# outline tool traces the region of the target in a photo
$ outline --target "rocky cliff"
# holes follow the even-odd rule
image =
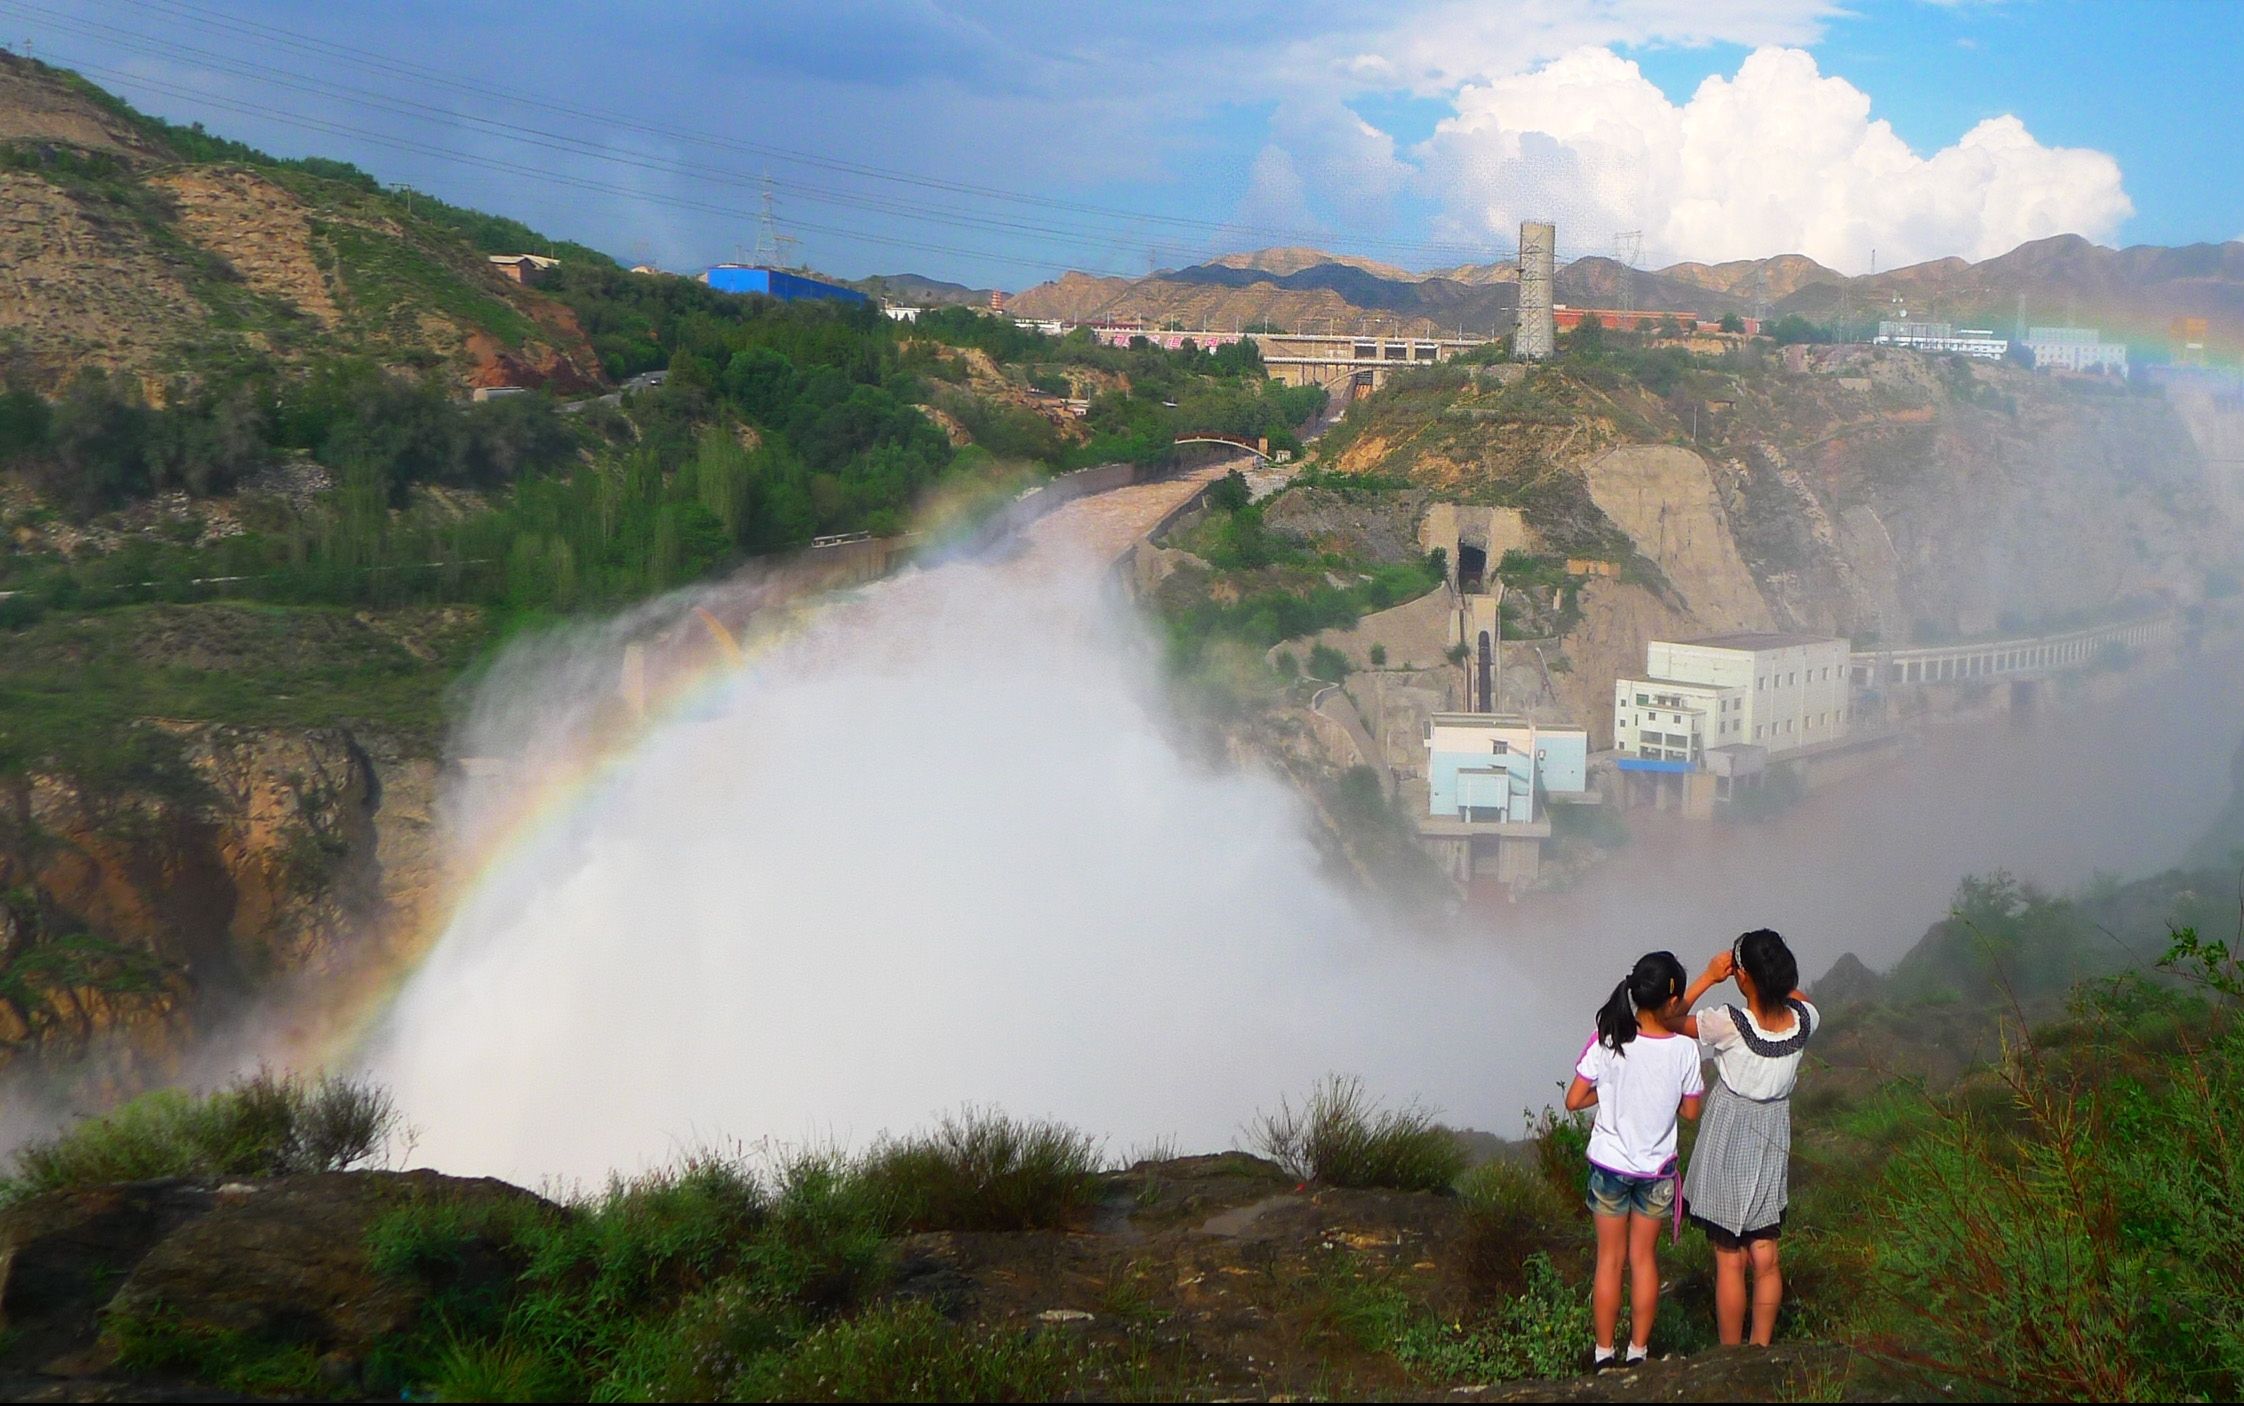
[[[2141,608],[2191,603],[2233,585],[2244,518],[2232,450],[2244,433],[2244,408],[2207,397],[2177,400],[1992,365],[1856,346],[1781,358],[1740,356],[1648,380],[1601,363],[1443,371],[1368,402],[1330,443],[1327,462],[1342,473],[1405,477],[1447,499],[1518,509],[1532,554],[1614,561],[1618,576],[1577,581],[1563,647],[1573,670],[1554,681],[1567,706],[1596,730],[1615,674],[1639,667],[1649,637],[1746,629],[1802,630],[1900,644],[2029,632]]]
[[[433,888],[435,765],[380,739],[369,744],[342,727],[298,730],[178,724],[165,729],[182,764],[96,783],[52,772],[21,775],[0,784],[0,1068],[46,1073],[90,1103],[177,1077],[200,1036],[287,982],[332,987],[380,956],[384,942],[411,932]]]

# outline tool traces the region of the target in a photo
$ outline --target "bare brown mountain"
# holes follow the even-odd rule
[[[1206,261],[1208,266],[1257,271],[1283,276],[1328,264],[1335,264],[1358,269],[1384,279],[1411,281],[1420,277],[1441,275],[1415,275],[1395,265],[1352,255],[1334,254],[1303,246],[1286,246],[1225,255]]]
[[[1856,279],[1807,286],[1778,305],[1813,317],[1848,295],[1857,308],[1905,307],[1914,316],[2008,328],[2018,324],[2089,324],[2134,341],[2166,343],[2169,322],[2176,317],[2204,317],[2213,350],[2232,356],[2244,351],[2244,242],[2111,249],[2073,234],[2032,241],[2003,255],[1976,263],[1952,257]]]
[[[1750,299],[1780,300],[1811,284],[1844,282],[1846,277],[1803,255],[1783,255],[1757,260],[1734,260],[1712,265],[1690,262],[1675,264],[1659,271],[1661,276]]]
[[[572,315],[562,304],[502,276],[452,228],[410,211],[377,187],[327,175],[348,168],[239,159],[209,160],[177,144],[178,131],[141,117],[73,74],[0,53],[0,361],[8,375],[49,393],[87,366],[123,374],[156,398],[221,366],[362,354],[400,368],[443,370],[460,385],[546,385],[572,390],[602,384],[600,363]]]
[[[2070,234],[2032,242],[1983,262],[1950,257],[1867,276],[1846,276],[1800,254],[1633,271],[1597,255],[1573,260],[1557,271],[1557,300],[1580,307],[1635,307],[1715,317],[1737,311],[1864,322],[1903,308],[1912,316],[1998,327],[2083,323],[2150,348],[2164,346],[2174,317],[2204,317],[2215,353],[2244,353],[2244,243],[2110,249]],[[1066,319],[1117,318],[1226,329],[1261,322],[1291,328],[1385,319],[1437,328],[1508,331],[1516,304],[1517,265],[1511,261],[1411,273],[1370,260],[1291,247],[1242,253],[1140,278],[1095,278],[1073,273],[1017,294],[1011,305],[1023,315]]]

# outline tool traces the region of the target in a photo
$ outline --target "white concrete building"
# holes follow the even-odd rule
[[[1647,646],[1646,677],[1615,681],[1614,744],[1623,757],[1695,770],[1707,768],[1708,754],[1730,747],[1759,747],[1771,758],[1845,738],[1849,723],[1849,644],[1843,639],[1794,634],[1737,633],[1684,642],[1652,641]]]
[[[2038,370],[2059,369],[2077,372],[2109,372],[2124,377],[2128,371],[2127,349],[2124,343],[2104,343],[2098,328],[2038,327],[2031,327],[2023,345],[2031,354],[2034,367]]]
[[[1991,329],[1959,329],[1946,322],[1929,322],[1889,320],[1880,322],[1875,344],[1923,351],[1956,353],[1980,359],[2000,361],[2009,352],[2009,340],[1995,336]]]

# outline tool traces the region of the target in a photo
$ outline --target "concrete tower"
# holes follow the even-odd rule
[[[1517,359],[1544,360],[1555,354],[1555,327],[1553,308],[1555,225],[1545,222],[1523,222],[1519,238],[1519,279],[1518,322],[1512,352]]]

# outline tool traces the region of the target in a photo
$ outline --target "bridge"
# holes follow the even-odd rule
[[[1110,324],[1093,327],[1093,337],[1104,345],[1127,346],[1139,339],[1174,351],[1188,342],[1205,349],[1251,339],[1271,377],[1288,386],[1346,387],[1351,398],[1367,395],[1396,370],[1435,364],[1487,343],[1492,337],[1442,336],[1427,323],[1421,335],[1404,335],[1397,331],[1329,330],[1325,332],[1248,332],[1156,330],[1130,325]]]
[[[1274,459],[1267,447],[1267,439],[1251,441],[1236,437],[1211,434],[1178,435],[1173,442],[1179,446],[1191,444],[1212,444],[1223,445],[1255,456],[1265,462],[1283,462],[1291,457],[1290,451],[1279,450],[1280,457]]]
[[[1289,386],[1318,385],[1331,389],[1345,386],[1351,398],[1370,394],[1395,371],[1439,363],[1485,344],[1488,338],[1394,335],[1340,332],[1332,333],[1250,333],[1271,376]]]
[[[1851,680],[1856,686],[1875,687],[2004,679],[2030,679],[2088,665],[2107,647],[2144,648],[2170,642],[2178,627],[2178,616],[2171,614],[2053,634],[1987,642],[1899,649],[1860,650],[1850,653]]]

